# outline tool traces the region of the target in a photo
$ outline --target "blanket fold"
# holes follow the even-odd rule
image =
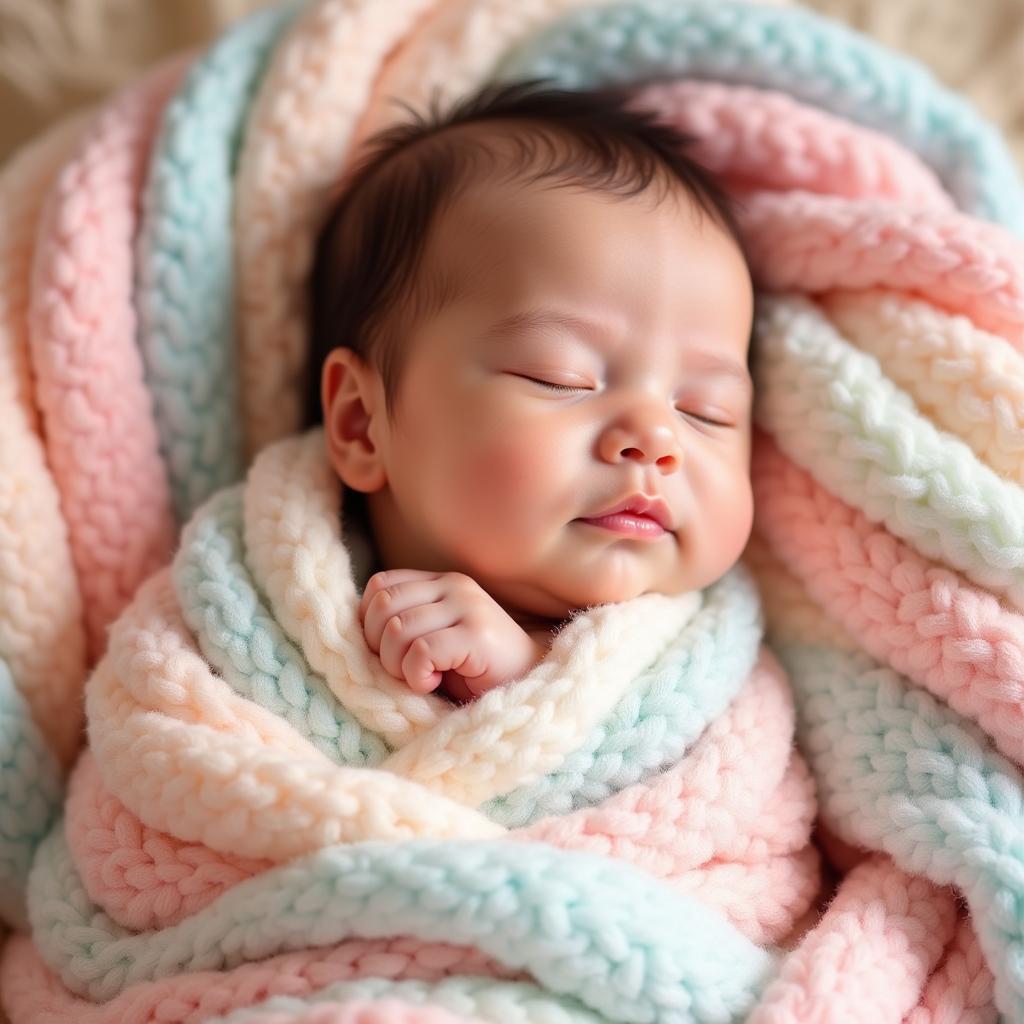
[[[204,502],[188,525],[172,566],[152,576],[111,630],[109,647],[85,688],[90,752],[77,769],[67,814],[39,849],[29,887],[29,911],[37,947],[71,992],[102,1003],[141,982],[236,967],[297,949],[394,936],[465,945],[607,1020],[671,1019],[674,1013],[743,1015],[776,969],[773,946],[789,938],[820,892],[818,855],[810,845],[814,784],[793,744],[794,708],[779,662],[761,643],[764,621],[754,581],[741,565],[704,592],[658,595],[582,610],[557,633],[543,662],[522,678],[461,707],[405,689],[367,648],[356,612],[360,593],[345,538],[340,483],[330,471],[321,430],[270,445],[257,459],[245,482]],[[118,827],[98,837],[98,804],[108,805]],[[160,849],[160,865],[140,870],[147,849]]]
[[[1024,721],[1024,464],[1019,411],[1024,352],[1024,188],[997,133],[919,66],[801,8],[736,0],[311,0],[280,5],[240,22],[198,58],[181,56],[24,152],[0,177],[0,416],[0,620],[0,917],[19,927],[0,959],[0,999],[13,1024],[541,1021],[922,1024],[1024,1022]],[[305,292],[314,235],[369,135],[432,98],[448,102],[487,82],[542,76],[569,87],[632,82],[636,101],[698,139],[694,152],[735,194],[757,294],[752,538],[741,563],[704,591],[582,609],[565,623],[534,670],[464,707],[408,691],[367,647],[355,612],[371,566],[316,429],[296,435],[305,352]],[[78,755],[83,688],[88,748]]]

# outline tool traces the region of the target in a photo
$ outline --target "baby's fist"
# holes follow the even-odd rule
[[[417,692],[430,692],[442,684],[455,697],[470,699],[502,683],[523,677],[543,656],[546,649],[526,633],[478,583],[461,572],[443,573],[397,568],[374,574],[368,581],[358,608],[368,646],[378,654],[385,669]]]

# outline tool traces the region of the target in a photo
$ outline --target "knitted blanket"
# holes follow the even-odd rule
[[[172,566],[147,581],[111,631],[109,647],[85,688],[90,753],[75,768],[65,817],[40,846],[27,889],[36,949],[74,994],[107,1003],[102,1019],[121,1020],[144,982],[153,1011],[200,991],[195,974],[229,1006],[249,995],[252,971],[209,975],[258,960],[269,993],[305,946],[322,969],[339,942],[370,965],[394,946],[437,969],[386,971],[387,979],[444,982],[436,1001],[451,1009],[455,996],[489,1020],[493,998],[529,1016],[544,1008],[583,1020],[623,1020],[677,1013],[679,1000],[740,1014],[767,980],[774,959],[764,948],[790,934],[819,891],[817,852],[807,844],[815,805],[809,773],[793,747],[794,709],[783,671],[761,642],[763,625],[756,586],[741,566],[703,593],[650,595],[581,612],[558,633],[544,662],[522,679],[464,707],[415,693],[388,675],[361,635],[358,578],[337,521],[339,489],[318,432],[272,444],[257,458],[245,484],[216,494],[190,519]],[[364,965],[352,979],[380,974]]]
[[[1019,380],[1024,378],[1024,190],[999,136],[920,68],[809,12],[765,3],[558,0],[322,0],[267,10],[29,147],[0,176],[0,613],[2,722],[0,913],[17,928],[0,961],[0,997],[11,1021],[834,1021],[1024,1021],[1024,722],[1022,717],[1024,510]],[[702,139],[699,155],[744,200],[742,223],[758,289],[754,536],[741,564],[704,592],[589,609],[571,620],[531,675],[462,708],[406,692],[367,650],[352,616],[365,571],[315,432],[297,437],[308,259],[335,182],[367,136],[396,117],[392,96],[421,107],[491,80],[542,75],[568,86],[636,81],[636,99]],[[89,745],[79,751],[82,690]],[[822,885],[816,846],[831,867]]]

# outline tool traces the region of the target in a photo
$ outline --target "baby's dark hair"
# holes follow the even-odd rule
[[[545,78],[486,86],[455,104],[443,117],[434,101],[425,119],[403,104],[414,119],[391,127],[369,139],[367,151],[341,185],[339,200],[319,234],[311,278],[311,335],[305,402],[305,427],[322,423],[321,374],[328,353],[341,344],[352,349],[377,370],[383,382],[387,417],[391,419],[400,382],[404,350],[401,339],[419,318],[439,312],[452,297],[452,282],[423,274],[421,265],[435,217],[485,174],[502,180],[529,183],[547,179],[624,198],[640,195],[656,180],[668,191],[679,186],[744,249],[733,200],[709,171],[684,152],[698,141],[661,120],[655,112],[630,105],[639,86],[613,86],[583,91],[553,89]],[[513,152],[495,147],[495,136],[514,142]],[[501,131],[459,131],[466,126],[499,127]]]

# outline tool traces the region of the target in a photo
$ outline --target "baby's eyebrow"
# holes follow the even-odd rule
[[[514,313],[497,321],[484,331],[482,337],[483,341],[496,341],[510,338],[514,336],[553,327],[566,329],[584,338],[610,338],[614,333],[610,327],[598,321],[548,307],[537,307]],[[691,347],[687,352],[686,360],[694,371],[706,376],[715,376],[730,379],[752,393],[753,382],[747,367],[727,354],[712,349]]]
[[[486,329],[483,335],[484,340],[494,340],[509,337],[518,334],[553,326],[564,328],[585,337],[610,337],[612,331],[598,321],[584,318],[558,310],[545,307],[538,307],[517,312],[499,320]]]

